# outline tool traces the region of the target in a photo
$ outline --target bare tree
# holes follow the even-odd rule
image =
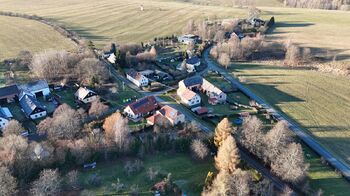
[[[219,147],[217,155],[215,158],[215,165],[218,170],[227,172],[232,174],[236,169],[239,162],[239,154],[237,146],[235,140],[232,136],[228,136],[223,142],[221,146]]]
[[[252,182],[251,177],[248,172],[238,169],[232,174],[230,174],[224,171],[220,171],[214,180],[211,186],[206,190],[202,191],[202,196],[227,196],[231,195],[240,196],[249,196],[250,194],[251,189],[250,187]]]
[[[221,30],[217,31],[214,37],[214,41],[216,42],[220,42],[224,41],[225,37],[225,31]]]
[[[253,155],[254,153],[257,157],[261,158],[263,157],[264,149],[265,149],[264,134],[262,133],[263,125],[261,121],[255,116],[251,116],[244,118],[240,136],[240,141],[246,149],[247,148]]]
[[[4,167],[0,167],[0,195],[4,196],[11,195],[16,195],[17,191],[17,182],[16,178],[12,176],[8,168]]]
[[[93,102],[92,103],[88,112],[90,116],[99,116],[106,112],[108,110],[108,106],[104,104],[98,99]]]
[[[66,175],[67,179],[67,183],[70,187],[74,189],[75,188],[79,187],[78,171],[77,170],[73,170],[69,172]]]
[[[288,127],[288,125],[286,121],[279,121],[266,135],[266,148],[265,155],[270,161],[275,160],[279,155],[280,157],[281,150],[287,148],[288,144],[292,142],[293,140],[291,132]]]
[[[20,123],[16,120],[10,120],[6,126],[4,127],[3,132],[3,136],[5,136],[5,137],[11,134],[18,135],[19,135],[25,130]]]
[[[151,167],[149,169],[148,167],[147,175],[150,181],[151,179],[151,181],[156,180],[154,179],[158,176],[159,172],[159,169],[158,169]]]
[[[218,147],[219,147],[223,144],[224,140],[232,134],[233,134],[236,129],[232,125],[232,123],[227,119],[229,118],[224,118],[224,119],[220,121],[220,122],[217,126],[215,130],[214,140],[214,144]]]
[[[82,127],[82,115],[80,111],[76,111],[66,104],[61,104],[55,111],[52,118],[46,118],[45,120],[41,121],[39,125],[38,126],[38,132],[42,134],[43,134],[47,133],[50,140],[54,141],[58,139],[74,139],[79,132],[81,131]]]
[[[4,137],[0,138],[0,166],[5,166],[10,168],[11,170],[13,167],[15,162],[23,158],[26,154],[26,152],[28,148],[28,141],[24,138],[21,136],[11,134],[6,137]]]
[[[122,116],[120,112],[116,112],[107,118],[106,119],[103,125],[103,127],[106,133],[107,138],[115,143],[119,149],[120,150],[124,151],[128,149],[130,142],[130,134],[128,124],[128,120]]]
[[[104,82],[104,81],[108,80],[109,76],[109,75],[108,71],[105,65],[99,60],[94,58],[86,58],[79,62],[76,68],[76,71],[78,78],[82,84],[89,85],[87,84],[97,83],[99,84]]]
[[[286,44],[286,48],[285,61],[286,63],[291,65],[295,65],[299,64],[302,58],[302,55],[300,47],[290,42]]]
[[[192,141],[191,145],[191,149],[195,157],[202,160],[208,155],[209,151],[209,150],[205,144],[200,140],[198,139],[196,139]]]
[[[51,50],[53,51],[47,51],[40,53],[34,55],[33,58],[32,62],[29,67],[32,73],[33,72],[37,77],[41,78],[44,78],[50,81],[63,78],[66,77],[67,72],[68,68],[68,53],[64,51],[57,51]]]
[[[275,160],[273,160],[271,167],[273,172],[278,176],[287,181],[296,184],[300,183],[304,181],[307,175],[308,165],[306,165],[304,160],[304,156],[301,145],[299,144],[294,143],[290,143]]]
[[[40,174],[40,175],[39,179],[35,180],[32,184],[30,191],[31,195],[40,196],[49,195],[54,196],[52,195],[56,195],[60,192],[61,186],[61,179],[59,175],[58,170],[44,169]]]
[[[222,65],[227,69],[230,64],[230,58],[228,54],[226,53],[222,53],[219,55],[218,62]]]

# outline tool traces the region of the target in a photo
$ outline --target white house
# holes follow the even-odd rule
[[[179,87],[178,91],[177,89],[177,94],[180,98],[182,103],[190,107],[192,107],[200,105],[201,101],[201,99],[199,95],[191,90],[187,89],[188,88]]]
[[[152,113],[158,108],[158,104],[154,96],[148,96],[150,97],[145,97],[130,104],[124,109],[124,114],[126,114],[129,118],[133,120],[137,120],[144,116],[145,116]]]
[[[20,96],[20,97],[19,101],[23,111],[26,115],[28,117],[32,119],[36,119],[44,117],[47,115],[46,108],[38,101],[34,95],[28,92],[22,92]]]
[[[195,67],[200,66],[201,62],[199,58],[197,56],[193,56],[195,57],[192,57],[186,60],[186,65],[188,65],[186,66],[191,65]]]
[[[111,53],[107,59],[110,63],[115,64],[116,60],[116,57],[114,53]]]
[[[75,95],[76,99],[78,99],[80,101],[84,103],[90,103],[94,101],[98,98],[98,96],[95,92],[91,90],[86,88],[87,87],[81,87],[76,91]]]
[[[48,84],[46,80],[37,80],[39,81],[31,82],[24,84],[18,86],[19,90],[22,91],[29,93],[30,93],[36,97],[36,98],[41,97],[48,98],[46,97],[50,95],[50,90]]]
[[[11,113],[8,109],[9,108],[6,108],[0,107],[0,129],[4,128],[8,123],[11,119],[13,117]]]
[[[149,82],[148,78],[143,75],[140,73],[132,69],[130,69],[126,74],[127,79],[129,80],[137,86],[140,87],[146,86],[150,83]]]
[[[178,37],[178,41],[182,43],[188,44],[192,43],[196,44],[198,42],[199,38],[199,36],[191,34],[185,34],[187,35],[180,36]]]
[[[178,94],[182,100],[185,97],[181,94],[184,94],[185,90],[183,89],[187,89],[193,93],[186,92],[187,96],[192,95],[193,95],[194,91],[200,91],[204,93],[208,96],[209,100],[208,98],[209,103],[213,105],[226,102],[227,96],[226,94],[214,85],[208,81],[203,78],[198,76],[193,76],[195,77],[188,78],[179,82],[178,86],[179,84]]]

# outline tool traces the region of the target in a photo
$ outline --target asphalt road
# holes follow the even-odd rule
[[[311,136],[290,118],[284,114],[276,110],[272,107],[265,101],[261,98],[255,94],[236,79],[223,68],[214,61],[209,57],[209,49],[205,51],[203,56],[206,61],[208,65],[208,69],[219,71],[225,78],[239,89],[245,94],[258,103],[275,116],[279,120],[284,120],[288,122],[290,128],[300,139],[321,156],[326,159],[328,163],[341,172],[344,177],[348,180],[350,180],[350,169],[349,165],[339,160],[326,149],[323,147]]]

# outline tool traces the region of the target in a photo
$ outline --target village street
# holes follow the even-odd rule
[[[111,75],[122,82],[129,87],[141,93],[143,97],[150,96],[155,96],[157,102],[163,105],[168,105],[183,113],[185,116],[187,121],[191,122],[193,121],[198,122],[200,129],[208,134],[213,134],[213,130],[209,127],[204,125],[205,124],[200,123],[198,117],[192,112],[179,103],[174,102],[170,102],[166,101],[158,96],[172,90],[172,88],[168,88],[162,91],[158,92],[148,92],[141,90],[136,86],[124,77],[119,74],[114,68],[112,64],[111,64],[105,60],[101,59],[106,65],[110,70]],[[250,155],[247,151],[240,149],[240,153],[241,159],[245,161],[248,165],[255,169],[259,172],[265,177],[272,181],[275,187],[279,189],[279,190],[283,190],[286,185],[283,181],[271,174],[269,170],[262,164]],[[197,74],[202,74],[208,71],[214,65],[209,66],[209,61],[208,64],[208,68]],[[113,111],[120,110],[123,108],[114,108]]]

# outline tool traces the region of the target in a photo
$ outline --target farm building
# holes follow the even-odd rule
[[[14,102],[18,97],[19,93],[19,89],[18,89],[17,85],[10,85],[12,86],[8,86],[0,88],[0,103],[7,103]]]
[[[76,99],[84,103],[90,103],[96,100],[98,96],[95,92],[91,90],[86,88],[87,87],[81,87],[76,91],[75,95]]]
[[[153,125],[157,123],[158,122],[158,118],[163,118],[170,122],[170,123],[172,126],[176,125],[180,123],[184,123],[185,122],[185,118],[184,114],[183,114],[177,110],[167,105],[165,105],[152,116],[148,118],[147,117],[147,122],[149,125]]]
[[[43,117],[44,117],[47,115],[45,107],[39,102],[33,94],[26,92],[22,92],[20,96],[19,101],[23,111],[26,115],[28,117],[32,119],[37,119]]]
[[[200,39],[199,36],[191,34],[185,34],[187,35],[180,36],[178,37],[178,41],[185,44],[188,44],[192,43],[196,44],[199,40]]]
[[[129,80],[137,86],[140,87],[147,86],[149,82],[148,78],[145,77],[145,76],[138,72],[133,69],[130,69],[126,74],[127,79]]]
[[[184,90],[182,89],[187,89],[191,91],[195,94],[197,94],[192,91],[199,91],[205,94],[209,99],[209,103],[215,105],[215,104],[224,103],[226,102],[227,96],[224,92],[208,81],[203,78],[198,76],[193,76],[195,77],[188,78],[179,82],[179,87],[178,94],[182,100]],[[189,93],[187,92],[187,94],[191,94]]]
[[[158,104],[154,96],[148,96],[150,97],[145,97],[130,104],[124,109],[124,114],[126,114],[129,118],[133,120],[137,120],[142,117],[148,115],[152,113],[158,108]]]
[[[31,82],[24,84],[18,86],[21,91],[29,92],[30,93],[36,97],[43,97],[45,98],[49,96],[50,94],[50,90],[48,84],[46,80],[37,80],[39,81]]]

